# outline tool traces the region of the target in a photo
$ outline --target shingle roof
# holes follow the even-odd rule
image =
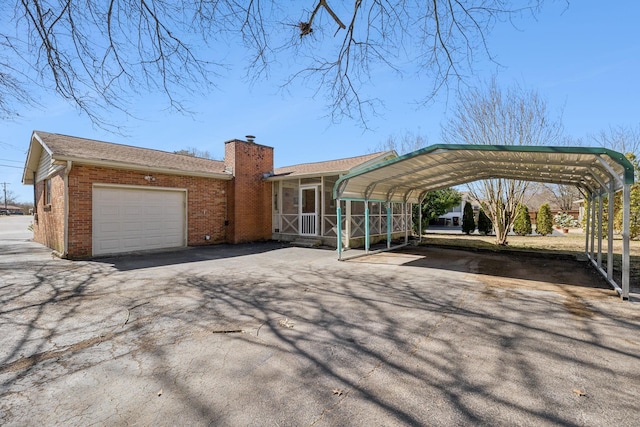
[[[108,163],[119,164],[125,167],[141,167],[172,170],[187,174],[191,173],[206,174],[231,174],[224,171],[224,162],[185,155],[176,154],[158,150],[131,146],[39,131],[35,131],[33,135],[38,137],[52,153],[52,159],[82,161],[88,163]]]
[[[320,162],[306,163],[278,168],[274,169],[274,175],[285,175],[290,177],[305,175],[336,173],[343,173],[351,170],[356,167],[377,159],[383,160],[388,156],[396,157],[395,152],[391,151],[384,151],[360,156],[340,159]]]

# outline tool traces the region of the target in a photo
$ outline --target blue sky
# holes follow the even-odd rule
[[[430,83],[418,77],[406,76],[401,80],[392,74],[379,73],[370,87],[385,103],[380,116],[371,119],[365,131],[359,123],[345,119],[337,125],[326,118],[324,99],[314,99],[312,90],[298,86],[293,93],[278,92],[279,75],[272,75],[269,80],[250,86],[240,78],[226,77],[210,95],[191,101],[190,108],[197,113],[193,117],[166,113],[151,95],[134,101],[143,121],[127,120],[128,136],[115,135],[95,127],[72,107],[54,96],[44,94],[41,99],[46,109],[25,111],[20,121],[2,121],[0,136],[0,181],[22,201],[32,201],[32,188],[21,184],[22,169],[32,130],[40,130],[169,151],[192,147],[207,151],[220,159],[223,154],[223,141],[251,134],[256,135],[256,142],[275,147],[275,167],[365,154],[392,135],[400,135],[406,132],[424,135],[431,144],[440,143],[440,125],[453,111],[456,101],[455,92],[443,93],[426,107],[415,104],[417,89]],[[489,49],[501,66],[486,61],[476,64],[477,73],[466,81],[472,85],[496,75],[500,87],[506,88],[515,84],[538,91],[547,101],[551,111],[562,114],[566,135],[587,140],[588,136],[612,126],[639,126],[640,118],[640,27],[636,22],[640,12],[640,2],[622,1],[605,3],[593,0],[574,0],[567,9],[564,1],[548,1],[536,19],[527,18],[516,21],[517,30],[508,24],[498,24],[488,39]]]

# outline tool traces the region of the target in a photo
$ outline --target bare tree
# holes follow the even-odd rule
[[[212,156],[209,151],[205,150],[201,150],[197,148],[193,147],[188,147],[188,148],[175,151],[173,152],[176,154],[184,155],[188,156],[208,159],[213,160],[219,160]]]
[[[405,73],[426,75],[431,83],[419,97],[426,101],[441,89],[460,82],[473,72],[477,58],[492,58],[486,38],[498,21],[509,21],[524,15],[536,16],[544,0],[472,0],[467,2],[432,0],[398,0],[394,1],[358,0],[349,3],[329,0],[308,0],[311,10],[303,10],[297,3],[285,6],[279,1],[231,0],[10,0],[0,3],[0,41],[3,51],[0,55],[0,110],[5,117],[17,114],[31,93],[28,86],[35,82],[56,92],[102,126],[116,126],[108,114],[115,109],[130,114],[132,100],[140,93],[162,93],[173,110],[186,112],[188,95],[215,87],[226,68],[225,57],[243,48],[248,76],[256,81],[268,77],[271,64],[296,64],[290,78],[284,84],[302,79],[318,94],[326,97],[330,115],[334,118],[351,117],[366,123],[367,114],[374,113],[379,101],[365,90],[372,80],[372,71],[385,67],[400,75]]]
[[[551,192],[556,206],[563,211],[568,211],[578,208],[573,203],[582,198],[582,195],[578,189],[578,188],[572,185],[550,184],[545,184],[544,186]]]
[[[623,154],[627,154],[630,153],[637,157],[640,157],[640,122],[636,127],[619,125],[617,126],[609,126],[609,128],[597,134],[589,136],[589,139],[596,143],[597,145],[617,151]]]
[[[389,135],[386,140],[377,144],[373,151],[375,152],[382,151],[393,150],[402,155],[426,147],[428,144],[428,140],[425,136],[408,131],[405,131],[405,133],[400,135]]]
[[[503,91],[499,89],[495,79],[484,89],[470,89],[459,99],[456,113],[443,127],[443,140],[448,143],[496,145],[554,145],[560,141],[562,128],[560,120],[551,118],[545,101],[534,91],[527,91],[517,87]],[[531,182],[506,179],[490,179],[468,184],[470,197],[482,204],[483,208],[493,223],[497,245],[507,245],[507,237],[515,219],[517,207],[521,202]]]

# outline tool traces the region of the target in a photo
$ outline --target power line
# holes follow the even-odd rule
[[[0,164],[1,167],[7,167],[12,168],[23,169],[23,168],[19,166],[7,165]]]
[[[4,161],[18,163],[22,163],[22,161],[18,161],[9,159],[0,159],[0,161]]]

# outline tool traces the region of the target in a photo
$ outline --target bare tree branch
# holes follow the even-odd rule
[[[486,57],[492,59],[486,39],[496,22],[511,21],[518,16],[536,15],[544,0],[429,0],[355,0],[350,4],[327,0],[308,0],[314,7],[306,19],[300,17],[305,12],[294,5],[285,6],[272,0],[10,0],[0,7],[0,12],[8,12],[13,6],[13,13],[4,13],[3,24],[0,36],[6,56],[0,57],[0,108],[4,117],[16,114],[18,105],[26,101],[26,85],[34,81],[62,96],[102,127],[118,127],[111,120],[109,111],[116,110],[132,115],[137,94],[161,93],[174,111],[187,112],[189,95],[206,93],[219,83],[225,59],[239,49],[243,49],[246,70],[252,82],[263,84],[271,66],[287,63],[296,65],[283,86],[292,88],[299,79],[318,96],[323,96],[330,115],[336,121],[346,118],[358,120],[364,125],[383,103],[372,89],[376,74],[382,70],[393,72],[400,78],[406,74],[419,74],[432,83],[430,88],[421,88],[424,103],[452,84],[458,85],[474,72],[475,58]]]

